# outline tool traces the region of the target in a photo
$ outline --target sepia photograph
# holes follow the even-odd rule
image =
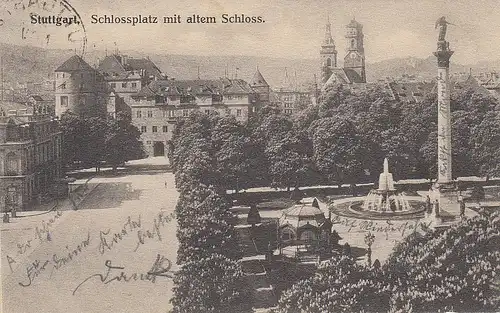
[[[500,11],[497,0],[262,0],[248,1],[226,0],[0,0],[0,312],[5,313],[142,313],[326,313],[500,312]]]

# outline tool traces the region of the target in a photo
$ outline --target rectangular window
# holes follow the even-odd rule
[[[135,82],[131,83],[131,87],[135,89],[136,87],[137,89],[137,84],[138,83]]]
[[[126,83],[122,83],[122,88],[127,88],[127,83],[125,82]]]
[[[185,108],[182,112],[184,118],[185,117],[189,116],[189,111],[186,109]]]
[[[236,112],[236,116],[239,117],[242,115],[242,110],[241,109],[237,109]]]
[[[209,114],[210,112],[209,108],[208,110],[207,108],[205,111],[205,114]]]
[[[292,110],[290,109],[285,109],[284,112],[285,110],[285,114],[291,114],[292,112]]]
[[[162,129],[164,133],[168,132],[168,127],[167,126],[163,126]]]
[[[60,99],[61,102],[61,106],[68,106],[68,96],[61,96]]]
[[[175,117],[175,112],[173,110],[169,110],[168,113],[168,117]]]
[[[152,132],[155,133],[157,132],[157,126],[152,126]]]
[[[110,87],[114,89],[116,88],[116,83],[110,83]]]
[[[147,117],[153,117],[153,112],[151,111],[147,111]]]
[[[141,131],[142,133],[146,133],[147,131],[147,126],[141,126]]]
[[[138,110],[136,113],[136,117],[139,118],[143,117],[142,116],[142,114],[141,110]]]

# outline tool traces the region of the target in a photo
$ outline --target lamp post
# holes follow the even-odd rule
[[[375,236],[370,232],[368,232],[365,236],[364,240],[366,245],[368,246],[368,248],[367,252],[368,258],[367,263],[368,261],[368,266],[371,267],[371,256],[372,252],[371,247],[374,242],[375,238]]]

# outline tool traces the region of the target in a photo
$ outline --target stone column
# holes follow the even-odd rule
[[[449,49],[449,43],[444,40],[439,40],[437,44],[437,51],[433,53],[437,57],[438,65],[438,140],[438,177],[435,188],[437,192],[437,198],[438,202],[434,205],[439,206],[439,211],[443,211],[450,214],[450,217],[459,215],[459,208],[457,198],[457,191],[454,185],[452,175],[452,158],[451,135],[450,93],[451,91],[449,79],[449,61],[454,52]],[[440,219],[438,213],[434,211],[436,219]]]
[[[452,168],[451,135],[451,123],[450,100],[449,66],[449,60],[453,53],[453,51],[449,50],[449,43],[445,41],[438,41],[438,50],[434,54],[438,60],[438,76],[437,80],[438,84],[438,177],[437,184],[444,185],[452,183]]]

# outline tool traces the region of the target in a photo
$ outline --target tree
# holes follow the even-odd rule
[[[222,179],[217,183],[226,189],[234,189],[237,193],[240,189],[248,186],[250,179],[247,175],[249,170],[250,164],[247,159],[250,153],[249,148],[249,137],[244,126],[238,122],[233,116],[229,117],[222,117],[217,120],[213,130],[211,139],[214,152],[215,162],[215,169],[218,178]]]
[[[197,260],[189,261],[181,266],[180,270],[175,273],[174,279],[173,298],[170,300],[173,305],[173,313],[187,313],[210,312],[217,313],[230,312],[239,307],[245,307],[248,297],[245,297],[245,289],[244,276],[238,263],[223,256],[218,254],[214,254]]]
[[[500,175],[500,111],[493,111],[488,113],[487,113],[481,123],[472,128],[470,141],[472,149],[472,158],[479,168],[479,173],[488,177]]]
[[[142,142],[139,140],[140,136],[140,131],[131,123],[131,119],[129,115],[123,112],[117,113],[117,119],[107,120],[107,127],[104,140],[104,160],[111,164],[114,171],[121,164],[127,161],[137,159],[144,157]]]
[[[364,149],[361,144],[363,142],[356,132],[354,125],[349,119],[341,117],[338,118],[331,117],[319,119],[310,126],[309,135],[313,144],[313,159],[316,167],[322,173],[331,181],[336,181],[339,185],[345,182],[350,182],[354,183],[363,171],[363,159]]]
[[[60,122],[60,128],[62,132],[62,156],[63,164],[68,165],[72,164],[76,161],[80,161],[80,158],[85,151],[82,148],[81,143],[81,139],[86,133],[86,126],[81,118],[76,114],[68,111],[62,114]]]
[[[381,271],[375,270],[370,270],[366,267],[356,264],[356,260],[352,256],[346,255],[340,255],[320,264],[314,276],[310,278],[300,281],[284,292],[279,300],[277,311],[281,313],[293,313],[306,312],[310,313],[331,312],[380,312],[388,309],[388,288],[384,286]]]
[[[185,192],[181,193],[176,209],[176,214],[178,222],[177,235],[179,242],[177,261],[178,264],[200,259],[216,253],[232,258],[237,258],[238,252],[234,228],[232,222],[233,218],[229,208],[229,203],[217,193],[215,188],[202,185],[198,185],[189,192]]]
[[[415,232],[394,248],[392,255],[383,267],[385,277],[392,290],[391,301],[391,310],[395,312],[405,311],[409,307],[415,312],[430,311],[488,311],[498,307],[499,303],[493,292],[492,285],[500,268],[500,220],[499,213],[479,215],[471,219],[465,219],[444,232],[437,230],[429,230],[423,234]]]

